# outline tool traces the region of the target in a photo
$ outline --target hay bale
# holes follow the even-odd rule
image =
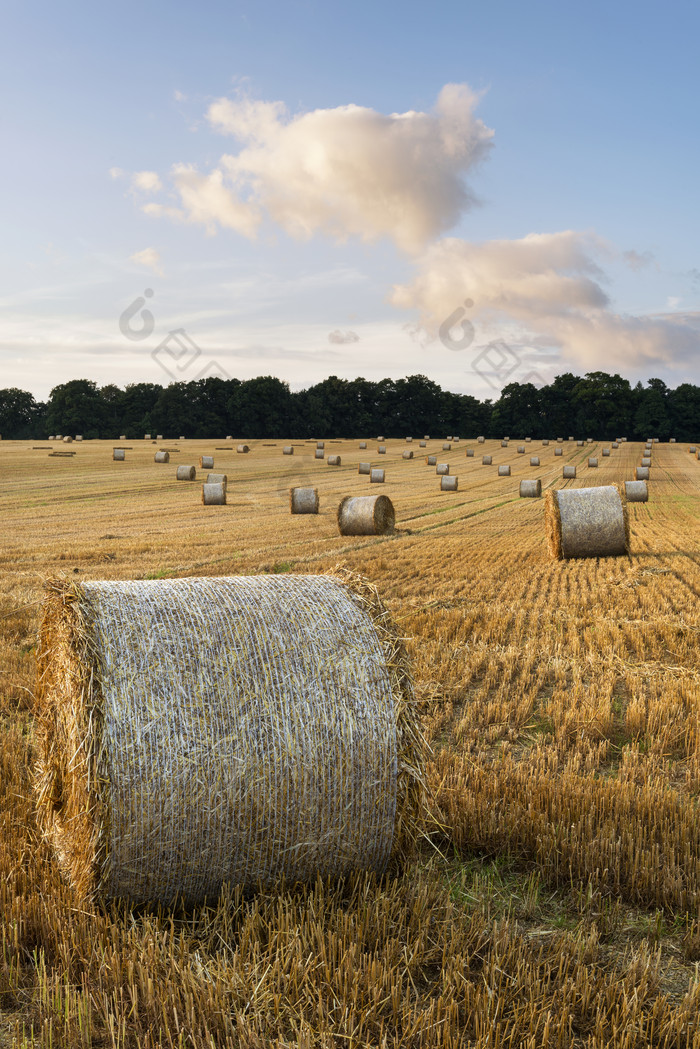
[[[458,476],[448,476],[445,475],[441,476],[440,491],[458,491]]]
[[[341,466],[341,456],[337,455],[329,455],[327,459],[328,465],[333,466]]]
[[[516,449],[517,453],[520,454],[524,454],[526,449],[525,450],[525,445],[518,445]]]
[[[150,433],[146,433],[144,436],[144,440],[151,440],[151,435]]]
[[[570,436],[567,439],[567,440],[572,442],[576,439],[572,436]]]
[[[550,556],[559,559],[614,556],[629,553],[629,523],[625,498],[619,487],[611,485],[589,488],[575,488],[547,491],[545,498],[545,525]]]
[[[292,445],[286,445],[284,446],[283,447],[283,455],[293,455],[294,453],[294,449]]]
[[[314,451],[314,455],[315,459],[325,460],[325,454],[324,449],[320,449],[316,448]]]
[[[83,436],[81,435],[76,435],[75,437],[75,441],[78,442],[82,442],[83,440]]]
[[[492,456],[490,455],[484,455],[482,458],[482,465],[492,465]]]
[[[643,467],[641,466],[636,468],[635,473],[635,480],[641,480],[648,481],[650,476],[649,467]]]
[[[508,446],[508,440],[502,440],[501,443],[501,447],[503,448],[507,448]]]
[[[427,442],[425,440],[421,440],[420,442],[419,440],[419,446],[420,448],[424,448],[427,446]]]
[[[79,899],[127,898],[136,903],[215,900],[224,883],[252,888],[285,877],[287,884],[330,876],[337,879],[357,869],[384,870],[389,860],[410,854],[422,808],[420,776],[424,750],[404,646],[373,586],[349,574],[344,577],[284,575],[71,583],[58,581],[48,584],[40,635],[37,698],[38,765],[34,784],[40,828]]]
[[[112,457],[113,461],[125,461],[125,450],[118,448],[113,448],[113,455]]]
[[[200,457],[199,463],[201,468],[206,469],[213,469],[214,465],[214,456],[204,455]]]
[[[358,466],[358,474],[369,475],[371,470],[371,463],[361,462]]]
[[[386,496],[348,496],[343,499],[338,507],[337,516],[338,527],[341,535],[351,536],[366,535],[381,535],[393,532],[395,524],[395,515],[393,506],[390,499]]]
[[[619,447],[619,442],[616,441],[612,443],[611,448],[614,449],[618,449]]]
[[[430,439],[430,435],[424,435],[423,438],[424,441],[429,441]]]
[[[244,454],[249,453],[250,449],[249,445],[245,444],[238,444],[236,450],[240,454]]]
[[[412,443],[413,439],[412,437],[406,437],[405,439],[406,443]]]
[[[596,457],[589,457],[588,460],[588,467],[591,468],[597,468],[598,466],[598,458]]]
[[[602,451],[602,456],[605,457],[609,457],[610,455],[610,448],[603,448]]]
[[[445,439],[446,442],[450,442],[453,440],[453,436],[452,435],[448,435]]]
[[[671,437],[670,439],[669,437],[669,443],[676,443],[676,439],[675,437]]]
[[[531,443],[531,437],[526,437],[525,440],[526,443]]]
[[[164,439],[162,434],[157,434],[156,440],[158,441],[162,441]]]
[[[563,443],[564,439],[563,437],[557,437],[556,439],[557,443]]]
[[[412,450],[405,450],[402,454],[402,458],[405,459],[413,459],[414,454]]]
[[[366,450],[367,448],[367,442],[362,440],[359,444],[360,451],[361,450]]]
[[[183,441],[186,439],[184,435],[181,435],[178,439],[181,441]],[[230,437],[225,438],[228,440],[229,440],[233,439]]]
[[[227,485],[228,478],[227,474],[219,473],[208,473],[206,479],[205,483],[210,484],[222,484]]]
[[[692,455],[697,453],[697,448],[694,444],[689,447],[689,451]]]
[[[290,488],[290,510],[291,514],[318,514],[319,508],[319,497],[317,488],[306,486],[299,486]]]
[[[485,437],[483,436],[478,436],[477,439],[477,443],[481,444],[485,443]]]
[[[582,440],[577,440],[576,445],[577,443],[577,447],[583,447],[584,445],[584,441]]]
[[[642,457],[640,465],[643,467],[650,467],[651,465],[651,457]]]
[[[120,441],[124,441],[127,439],[126,435],[120,435],[119,439]]]
[[[511,468],[510,465],[502,464],[498,466],[498,476],[510,476],[511,472]]]
[[[325,449],[325,442],[323,441],[317,441],[316,444],[317,449]]]
[[[447,442],[442,443],[442,449],[443,451],[447,451],[451,450],[451,443]]]
[[[69,436],[65,436],[64,438],[63,436],[63,443],[71,443],[73,442],[73,438]]]
[[[540,460],[538,456],[534,456],[530,457],[530,466],[535,467],[539,467],[540,465]]]
[[[154,456],[154,463],[169,463],[170,456],[168,451],[157,451]]]
[[[554,455],[557,456],[562,456],[563,454],[563,449],[560,447],[556,447],[554,450]]]
[[[593,439],[589,437],[589,438],[586,439],[587,444],[589,444],[593,443]]]
[[[224,438],[228,441],[232,441],[233,439],[232,435],[228,435]],[[179,439],[183,440],[186,438],[182,437]]]
[[[519,488],[519,495],[521,498],[530,497],[535,498],[540,497],[542,488],[540,479],[530,479],[526,480],[521,480]]]
[[[510,439],[510,437],[508,435],[503,438],[507,443]]]
[[[563,479],[575,479],[577,475],[577,469],[575,465],[565,465],[563,468]]]
[[[470,448],[466,449],[466,457],[474,457],[474,450]]]
[[[437,465],[437,459],[436,455],[430,455],[425,458],[426,465],[433,466]]]
[[[227,495],[227,485],[224,483],[204,483],[202,486],[202,503],[205,505],[226,505]]]
[[[548,439],[543,439],[541,443],[542,443],[542,446],[548,446],[550,442],[549,441]]]
[[[189,465],[181,465],[177,467],[176,476],[176,480],[183,480],[192,481],[196,479],[196,470],[195,466]]]
[[[378,436],[377,439],[378,443],[379,441],[380,443],[385,441],[385,437],[383,436]]]
[[[625,481],[625,491],[627,502],[648,502],[648,487],[646,481],[642,480]]]
[[[384,445],[379,445],[377,450],[378,454],[386,454],[386,446]]]
[[[370,483],[385,483],[385,470],[382,468],[372,468],[370,472]]]
[[[654,444],[658,443],[660,442],[660,438],[656,437],[655,437],[652,439]]]
[[[449,474],[449,464],[445,463],[436,464],[436,474],[441,476]]]
[[[459,436],[455,436],[453,439],[453,443],[458,444],[460,443],[460,438]]]

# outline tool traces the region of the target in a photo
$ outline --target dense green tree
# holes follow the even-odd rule
[[[80,434],[87,438],[99,438],[104,416],[104,407],[96,383],[90,380],[78,379],[56,386],[51,391],[47,405],[46,424],[51,432],[74,436]]]
[[[45,405],[36,402],[32,394],[17,388],[0,390],[0,435],[6,439],[18,439],[40,435],[40,428],[44,425]]]
[[[658,437],[662,440],[667,440],[670,435],[671,425],[671,420],[668,408],[668,388],[663,380],[653,378],[648,380],[646,389],[638,385],[639,400],[634,419],[636,436],[640,439],[645,439],[649,437]]]
[[[491,429],[498,431],[497,436],[515,434],[523,436],[540,437],[544,435],[545,423],[545,415],[542,409],[542,400],[539,390],[531,383],[511,383],[503,388],[500,398],[493,406],[491,425]]]
[[[678,441],[689,442],[700,442],[700,387],[695,386],[688,383],[682,383],[674,390],[669,391],[667,398],[667,405],[671,418],[671,432],[668,436],[675,436]]]

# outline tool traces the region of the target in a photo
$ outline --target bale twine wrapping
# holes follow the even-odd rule
[[[227,474],[217,473],[208,473],[206,479],[205,483],[210,484],[222,484],[226,485],[228,479]]]
[[[315,448],[314,455],[315,459],[319,459],[321,460],[325,459],[325,453],[323,449]]]
[[[539,467],[540,465],[540,460],[538,456],[531,456],[530,459],[530,466],[535,467]]]
[[[563,449],[560,447],[555,447],[554,452],[555,456],[563,456]]]
[[[284,446],[283,447],[283,455],[293,455],[294,453],[294,449],[292,445],[286,445]]]
[[[341,456],[337,455],[329,455],[327,459],[328,465],[333,466],[341,466]]]
[[[458,477],[453,475],[453,476],[441,475],[440,489],[442,491],[458,491]]]
[[[498,476],[510,476],[511,472],[510,465],[502,464],[498,466]]]
[[[358,464],[358,474],[369,475],[371,470],[371,463],[362,462]]]
[[[214,465],[214,456],[204,455],[200,457],[199,463],[201,468],[206,469],[213,469]]]
[[[385,470],[382,468],[372,468],[370,472],[370,483],[385,483]]]
[[[384,445],[379,445],[377,450],[378,454],[386,454],[386,446]]]
[[[521,480],[519,490],[519,495],[521,498],[528,497],[536,498],[541,496],[541,492],[542,488],[540,479],[528,479],[526,480]]]
[[[227,497],[227,485],[224,483],[204,483],[202,486],[202,503],[205,505],[226,505]]]
[[[603,448],[602,451],[602,456],[605,457],[609,457],[610,455],[610,448]]]
[[[337,516],[338,527],[341,535],[351,536],[368,535],[381,535],[393,532],[395,524],[395,512],[390,499],[386,496],[348,496],[343,499],[338,507]]]
[[[577,469],[575,465],[565,465],[563,468],[563,479],[575,479],[577,475]]]
[[[646,457],[642,457],[640,465],[643,467],[650,467],[651,465],[651,457],[649,456],[644,456]]]
[[[451,443],[447,442],[442,443],[442,449],[443,451],[447,451],[451,450]]]
[[[113,448],[113,461],[125,461],[125,450],[118,448]]]
[[[525,450],[525,445],[518,445],[516,449],[517,453],[520,454],[524,454],[526,449]]]
[[[648,502],[648,487],[646,481],[643,480],[625,481],[625,491],[627,502]]]
[[[589,488],[575,488],[547,491],[545,498],[545,527],[550,555],[557,559],[614,556],[629,553],[630,534],[625,495],[617,485],[611,485]]]
[[[306,486],[299,486],[290,488],[290,510],[291,514],[318,514],[319,508],[319,497],[317,488]]]
[[[591,468],[597,468],[598,466],[598,458],[596,457],[589,457],[588,460],[588,467]]]
[[[225,882],[252,888],[284,878],[290,883],[369,869],[381,872],[390,860],[410,854],[422,808],[420,777],[424,750],[404,646],[373,586],[356,577],[268,575],[249,577],[72,583],[57,580],[48,585],[39,641],[37,700],[39,758],[35,786],[39,823],[75,893],[82,899],[126,897],[136,903],[213,900]]]
[[[641,480],[648,481],[650,476],[650,472],[649,467],[640,467],[642,466],[636,468],[635,473],[635,480]]]
[[[237,453],[244,454],[250,451],[249,445],[245,444],[237,444]]]
[[[442,476],[449,475],[449,464],[445,463],[437,463],[436,466],[436,474]]]
[[[154,463],[169,463],[170,457],[169,452],[165,451],[157,451],[154,456]]]
[[[434,455],[430,455],[425,458],[426,465],[433,466],[437,465],[437,457]]]
[[[474,457],[474,450],[470,448],[466,449],[466,457]]]
[[[404,450],[402,454],[402,458],[405,459],[413,459],[414,455],[413,451],[411,450]]]
[[[478,436],[477,439],[477,443],[481,444],[485,443],[485,437],[483,436]]]
[[[492,465],[492,456],[490,455],[484,455],[482,458],[482,465]]]
[[[196,468],[192,465],[181,465],[177,467],[176,476],[177,480],[186,480],[191,481],[196,479]]]

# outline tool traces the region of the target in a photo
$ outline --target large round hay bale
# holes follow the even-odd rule
[[[593,439],[589,437],[589,438],[586,439],[586,443],[589,444],[593,443]]]
[[[73,442],[73,438],[69,436],[64,436],[63,439],[63,443],[71,443]]]
[[[427,441],[425,440],[420,440],[419,443],[419,447],[421,448],[425,448],[427,445]]]
[[[383,435],[377,437],[377,441],[380,443],[385,441],[385,437]]]
[[[227,499],[227,485],[224,483],[204,483],[202,486],[202,503],[205,505],[226,505]]]
[[[411,450],[404,450],[402,454],[402,458],[405,459],[413,459],[414,455],[413,451]]]
[[[525,445],[518,445],[516,449],[517,453],[520,454],[524,454],[526,449],[525,450]]]
[[[120,435],[119,438],[120,441],[124,441],[127,439],[126,435]],[[52,439],[51,437],[50,439]]]
[[[449,475],[449,464],[445,463],[437,463],[436,466],[436,474],[441,476],[445,475]]]
[[[577,444],[578,447],[583,447],[584,445],[584,441],[582,440],[577,440],[576,444]]]
[[[406,443],[412,443],[413,439],[412,437],[406,437],[405,439]]]
[[[636,468],[635,473],[635,480],[641,480],[648,481],[650,476],[650,472],[649,467],[640,467],[642,466]]]
[[[565,465],[563,468],[563,479],[575,479],[577,475],[577,469],[575,465]]]
[[[573,488],[547,491],[545,498],[545,525],[549,550],[552,557],[560,559],[591,557],[618,556],[629,552],[629,523],[625,498],[618,486],[610,485],[590,488]]]
[[[199,462],[201,468],[211,470],[214,466],[214,457],[209,455],[201,455]]]
[[[498,466],[498,476],[511,476],[511,466],[506,464],[502,464]]]
[[[150,433],[146,433],[144,436],[144,440],[151,440],[151,435]]]
[[[602,450],[602,456],[605,457],[609,457],[610,455],[610,448],[604,447]]]
[[[485,443],[485,437],[483,436],[478,436],[477,439],[477,443],[481,444]]]
[[[423,439],[425,441],[429,441],[430,439],[430,435],[424,434]]]
[[[228,478],[227,474],[219,473],[208,473],[206,479],[206,484],[222,484],[227,485]]]
[[[446,442],[450,442],[453,440],[453,436],[451,435],[447,435],[445,439]]]
[[[453,439],[453,441],[455,444],[459,444],[460,442],[460,438],[459,436],[455,436]]]
[[[284,446],[283,447],[283,455],[293,455],[294,453],[294,449],[292,445],[286,445]]]
[[[125,897],[137,903],[214,900],[225,882],[250,888],[285,877],[288,884],[327,876],[340,877],[356,869],[384,870],[390,858],[409,854],[422,808],[420,773],[424,750],[404,646],[373,586],[353,577],[266,575],[251,577],[88,582],[80,586],[59,580],[48,584],[38,650],[36,799],[40,826],[75,894],[84,899]]]
[[[449,476],[443,475],[441,478],[441,482],[440,487],[441,491],[458,491],[458,476]]]
[[[163,439],[163,434],[157,434],[156,440],[158,441],[162,441],[164,438]]]
[[[466,457],[474,457],[474,450],[470,448],[466,449]]]
[[[525,440],[526,443],[531,443],[531,437],[526,437]]]
[[[327,459],[328,465],[333,466],[341,466],[341,455],[329,455]]]
[[[619,447],[619,442],[616,441],[611,444],[612,449],[618,449]]]
[[[370,472],[370,483],[385,483],[385,470],[382,468],[372,468]]]
[[[669,443],[676,443],[676,438],[674,437],[670,437],[669,439]]]
[[[563,454],[563,449],[560,447],[555,447],[554,452],[555,456],[562,456]]]
[[[243,443],[237,445],[237,453],[244,454],[250,451],[249,445]]]
[[[540,479],[528,479],[520,481],[519,494],[521,498],[528,497],[536,498],[541,496],[542,485]]]
[[[338,507],[337,516],[338,527],[341,535],[357,536],[362,535],[381,535],[393,532],[395,524],[395,514],[392,502],[387,496],[349,496],[344,498]]]
[[[625,491],[627,502],[648,502],[648,487],[646,481],[642,480],[625,481]]]
[[[646,457],[642,457],[640,465],[643,467],[650,467],[651,465],[651,457],[649,456],[644,456]]]
[[[541,443],[542,443],[542,446],[548,446],[550,442],[549,443],[549,439],[543,439]]]
[[[437,457],[434,455],[430,455],[425,458],[426,465],[433,466],[437,465]]]
[[[317,488],[307,486],[299,486],[290,488],[290,510],[291,514],[318,514],[319,508],[319,497]]]
[[[165,451],[157,451],[154,456],[154,463],[169,463],[170,457],[169,452]]]
[[[502,440],[501,443],[501,447],[503,448],[507,448],[509,443],[508,440]]]
[[[568,441],[572,442],[576,439],[572,436],[569,436],[567,439]]]
[[[596,457],[589,457],[588,460],[588,467],[591,468],[597,468],[598,466],[598,458]]]
[[[323,441],[317,441],[316,444],[317,449],[324,449],[325,447],[325,442]]]
[[[369,475],[371,470],[371,463],[362,462],[358,464],[358,474]]]
[[[361,450],[366,450],[367,448],[367,442],[362,440],[359,444],[360,451]]]
[[[324,449],[316,448],[314,452],[314,458],[321,460],[325,459],[325,454]]]
[[[537,456],[531,456],[530,459],[530,466],[533,467],[539,467],[540,465],[540,458]]]
[[[378,454],[386,454],[386,446],[384,445],[379,445],[377,450]]]
[[[83,440],[83,436],[81,435],[75,435],[75,441],[78,442],[82,442]]]
[[[482,465],[492,465],[492,456],[490,455],[484,455],[482,458]]]
[[[451,443],[447,442],[442,443],[442,449],[443,451],[447,451],[451,450]]]
[[[186,480],[191,481],[196,479],[196,468],[192,465],[181,465],[177,467],[176,476],[177,480]]]
[[[694,444],[689,447],[689,451],[692,455],[697,453],[697,448]]]
[[[125,461],[125,450],[118,448],[113,448],[113,461]]]

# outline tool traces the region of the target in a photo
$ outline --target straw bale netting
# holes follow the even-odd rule
[[[563,468],[563,479],[575,479],[577,475],[577,469],[575,465],[565,465]]]
[[[477,443],[481,444],[485,443],[485,437],[483,436],[478,436],[477,439]]]
[[[283,455],[293,455],[294,453],[294,449],[292,445],[285,445],[287,446],[283,446]]]
[[[357,536],[362,535],[381,535],[393,532],[395,524],[395,514],[393,505],[387,496],[379,495],[377,496],[348,496],[343,499],[338,507],[337,516],[338,527],[341,535]]]
[[[226,483],[204,483],[202,486],[202,503],[205,505],[226,505],[227,499],[227,487]]]
[[[538,456],[531,456],[530,459],[530,466],[535,467],[539,467],[540,465],[540,460]]]
[[[470,448],[466,449],[466,457],[474,457],[474,450]]]
[[[451,450],[451,443],[447,442],[442,443],[442,449],[443,451],[447,451]]]
[[[413,451],[411,450],[404,450],[402,454],[402,458],[405,459],[413,459],[414,455]]]
[[[225,883],[253,888],[284,878],[290,883],[369,869],[381,872],[389,861],[410,856],[422,814],[421,769],[424,751],[405,648],[373,586],[349,574],[343,577],[279,575],[74,583],[55,581],[47,585],[38,653],[36,800],[40,827],[78,899],[128,898],[134,903],[214,900]]]
[[[227,485],[228,478],[227,474],[219,473],[208,473],[206,479],[205,483],[210,484],[222,484]]]
[[[113,461],[125,461],[125,450],[118,448],[113,448]]]
[[[385,483],[385,470],[382,468],[372,468],[370,472],[370,483]]]
[[[503,464],[498,466],[498,476],[511,476],[511,469],[510,465]]]
[[[547,491],[545,497],[545,526],[550,556],[559,559],[613,556],[629,553],[630,534],[626,498],[618,485],[611,485],[589,488],[575,488]]]
[[[386,454],[386,446],[384,445],[379,445],[377,450],[378,454]]]
[[[557,456],[563,456],[563,449],[560,447],[556,447],[554,450],[554,455]]]
[[[238,453],[242,454],[249,453],[250,449],[249,445],[242,443],[243,444],[238,444],[236,449]]]
[[[441,491],[458,491],[458,476],[450,476],[442,475],[440,486]]]
[[[525,445],[518,445],[516,449],[517,453],[520,454],[524,454],[526,449],[525,450]]]
[[[192,481],[196,479],[196,468],[192,465],[181,465],[177,467],[176,476],[177,480],[185,480]]]
[[[214,457],[207,455],[201,455],[199,462],[201,468],[206,469],[213,469],[214,465]]]
[[[644,467],[641,466],[636,468],[635,473],[635,480],[641,480],[648,481],[650,476],[650,472],[649,467],[644,466]]]
[[[648,502],[648,487],[646,481],[643,480],[625,481],[625,493],[628,502]]]
[[[642,457],[640,465],[643,467],[650,467],[651,465],[651,457],[649,456],[644,456],[646,457]]]
[[[328,465],[335,466],[341,466],[341,455],[329,455],[327,459]]]
[[[445,463],[437,463],[436,466],[436,474],[441,476],[445,475],[449,475],[449,464]]]
[[[602,451],[602,456],[605,457],[609,457],[610,455],[610,448],[603,448]]]
[[[485,465],[492,465],[492,456],[490,455],[484,455],[482,458],[482,464]]]
[[[362,440],[359,444],[360,451],[361,450],[366,450],[367,448],[367,442]]]
[[[299,486],[290,488],[290,510],[291,514],[318,514],[319,508],[319,497],[317,488],[307,486]]]
[[[536,498],[541,496],[542,485],[540,479],[528,479],[520,481],[519,494],[521,498],[526,497]]]
[[[433,466],[437,465],[437,459],[436,455],[430,455],[425,458],[426,465]]]
[[[325,459],[325,454],[324,449],[315,448],[314,455],[315,459],[319,459],[321,460]]]
[[[369,475],[371,470],[371,463],[362,462],[358,464],[358,474]]]
[[[598,458],[596,457],[589,457],[588,460],[588,467],[591,468],[597,468],[598,466]]]
[[[154,463],[169,463],[170,456],[168,451],[157,451],[154,456]]]

